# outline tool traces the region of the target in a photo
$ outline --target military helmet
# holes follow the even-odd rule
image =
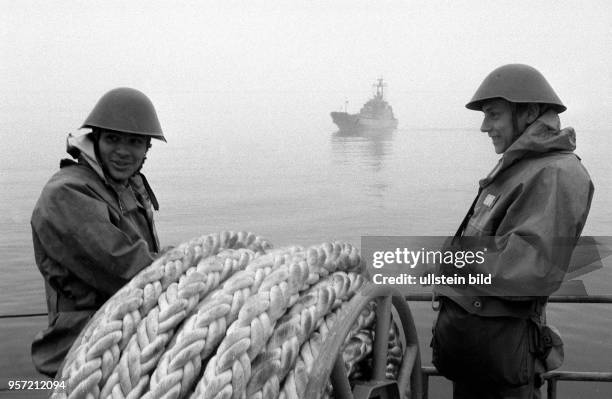
[[[566,108],[542,74],[537,70],[530,66],[522,64],[509,64],[497,68],[490,73],[484,80],[479,87],[469,103],[466,104],[466,108],[473,110],[481,110],[483,103],[487,100],[495,98],[501,98],[514,103],[537,103],[550,105],[556,112],[560,113],[566,110]]]
[[[115,131],[148,136],[164,141],[166,141],[161,128],[154,106],[148,97],[143,93],[137,90],[131,88],[121,87],[109,91],[101,97],[81,127],[96,127]]]

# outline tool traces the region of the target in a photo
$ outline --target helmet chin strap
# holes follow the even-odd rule
[[[151,140],[149,137],[146,150],[142,161],[140,165],[135,172],[134,175],[139,174],[147,158],[146,156],[147,156],[149,149],[152,147]]]
[[[145,156],[144,156],[142,161],[140,165],[135,172],[133,176],[139,173],[144,165],[145,162],[147,158],[146,159],[146,155],[148,152],[148,148],[146,153],[145,151]]]
[[[517,103],[511,102],[510,103],[511,112],[512,118],[512,122],[514,135],[513,138],[513,142],[523,133],[519,131],[518,119],[517,108]]]

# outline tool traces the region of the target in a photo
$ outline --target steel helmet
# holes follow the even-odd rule
[[[153,137],[166,142],[154,107],[148,96],[137,90],[130,88],[122,87],[113,89],[102,96],[97,103],[81,127],[97,127],[116,131]]]
[[[530,66],[522,64],[509,64],[497,68],[488,75],[481,84],[472,98],[470,102],[466,104],[466,108],[473,110],[481,110],[483,103],[487,100],[495,98],[501,98],[514,103],[538,103],[550,105],[556,112],[561,113],[566,110],[566,108],[542,74],[537,70]]]

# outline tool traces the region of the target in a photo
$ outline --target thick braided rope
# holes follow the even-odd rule
[[[164,279],[175,274],[177,270],[191,263],[202,250],[195,245],[185,243],[169,252],[153,263],[127,284],[100,309],[75,343],[57,378],[67,381],[66,391],[58,393],[55,397],[84,398],[98,398],[100,393],[99,386],[100,382],[107,377],[118,360],[122,349],[127,342],[122,336],[132,336],[145,313],[152,307],[163,290],[162,286]]]
[[[227,329],[227,334],[217,349],[217,353],[207,363],[203,376],[191,398],[223,398],[227,397],[238,398],[242,396],[251,375],[251,362],[263,348],[267,340],[272,334],[275,322],[298,300],[299,293],[318,281],[321,277],[338,270],[358,269],[362,264],[356,249],[347,244],[334,243],[307,250],[307,259],[293,262],[289,265],[284,265],[267,277],[257,292],[240,311],[237,320]]]
[[[253,251],[244,249],[237,250],[225,250],[214,256],[203,258],[195,268],[188,269],[178,282],[171,283],[159,298],[157,306],[151,309],[138,327],[136,334],[132,336],[122,354],[119,362],[101,390],[101,397],[108,397],[112,394],[112,398],[123,398],[129,396],[141,396],[143,389],[147,386],[150,373],[165,350],[166,345],[173,336],[177,325],[188,316],[203,297],[218,287],[220,283],[236,272],[243,269],[256,255]]]
[[[252,317],[250,328],[254,320],[256,332],[250,332],[249,340],[254,337],[262,344],[255,347],[260,349],[266,347],[266,341],[269,346],[271,342],[287,338],[281,338],[282,334],[275,334],[274,329],[275,321],[278,320],[278,331],[290,332],[289,327],[285,331],[284,324],[284,320],[289,319],[292,314],[294,318],[296,313],[290,310],[286,316],[280,318],[288,308],[297,303],[296,309],[300,306],[305,307],[307,302],[312,301],[311,297],[312,289],[305,295],[299,294],[318,281],[336,270],[349,270],[358,269],[361,264],[357,251],[348,244],[325,244],[317,249],[299,253],[294,252],[292,256],[287,256],[284,263],[288,265],[288,258],[291,264],[307,265],[299,274],[299,278],[282,277],[280,272],[275,277],[277,281],[273,281],[271,276],[275,275],[271,271],[277,271],[278,266],[269,268],[268,273],[259,273],[260,275],[251,286],[249,290],[245,290],[237,296],[232,296],[232,300],[227,303],[232,310],[230,318],[227,318],[220,334],[215,335],[213,330],[211,337],[203,345],[207,347],[205,356],[201,358],[198,367],[201,367],[202,361],[206,359],[214,351],[217,344],[223,339],[223,343],[219,347],[218,352],[222,350],[223,345],[228,339],[232,332],[231,327],[239,321],[242,308],[252,307],[253,314],[259,312],[257,304],[252,304],[251,300],[255,303],[261,298],[257,296],[263,292],[271,292],[272,289],[263,289],[267,282],[271,287],[275,285],[279,288],[276,295],[272,295],[269,299],[276,299],[276,303],[271,306],[273,312],[277,312],[278,315],[261,315]],[[197,272],[194,267],[185,267],[179,264],[174,266],[173,270],[175,274],[169,273],[164,276],[168,277],[165,284],[160,282],[160,288],[157,302],[151,301],[148,305],[137,308],[138,312],[135,316],[124,309],[129,309],[130,301],[125,300],[132,297],[134,289],[130,292],[119,292],[117,296],[112,298],[116,304],[122,306],[115,306],[113,312],[109,311],[110,306],[105,305],[100,313],[95,316],[93,322],[97,323],[98,329],[86,330],[84,335],[90,337],[97,336],[104,337],[107,331],[113,331],[111,328],[101,331],[106,325],[106,321],[109,314],[123,314],[124,318],[121,321],[128,325],[127,317],[132,317],[132,323],[133,327],[125,329],[128,331],[137,331],[135,336],[132,332],[132,337],[127,343],[123,340],[116,346],[117,358],[126,359],[131,359],[126,353],[134,352],[140,354],[147,351],[146,347],[140,348],[140,352],[132,349],[131,343],[140,338],[141,331],[149,333],[156,328],[158,332],[161,325],[163,330],[168,331],[167,336],[162,332],[164,342],[168,342],[179,322],[194,308],[197,301],[194,292],[202,291],[200,282],[196,276],[188,277]],[[253,360],[253,356],[257,356],[258,352],[253,349],[254,355],[246,348],[243,353],[247,355],[246,361],[233,363],[238,366],[231,369],[232,373],[242,373],[242,380],[238,379],[238,384],[229,391],[225,389],[222,391],[230,394],[234,393],[241,397],[247,394],[245,385],[250,380],[246,374],[251,374],[251,367],[257,372],[257,360],[250,366]],[[139,397],[148,380],[147,367],[154,366],[155,361],[148,360],[144,364],[140,361],[140,365],[144,367],[141,379],[135,379],[128,381],[132,377],[143,370],[143,368],[138,369],[138,362],[134,363],[137,366],[125,367],[125,371],[132,374],[125,374],[124,380],[133,386],[127,390],[127,397]],[[333,301],[329,298],[333,296],[341,297],[334,291],[329,291],[327,295],[321,289],[318,296],[322,298],[319,310],[317,312],[323,314],[336,306],[341,302],[338,298],[334,298],[334,305],[330,305]],[[81,391],[83,397],[95,397],[99,396],[106,397],[110,396],[115,397],[125,397],[123,390],[111,389],[107,391],[102,390],[102,395],[97,395],[101,392],[96,392],[95,388],[88,391]],[[199,314],[203,304],[211,305],[215,301],[220,301],[224,294],[221,290],[217,290],[203,300],[197,305]],[[316,325],[315,318],[311,310],[310,317],[305,310],[300,322],[304,324],[302,327],[307,331],[312,331],[312,324]],[[164,345],[153,345],[151,341],[156,341],[149,338],[150,353],[155,353],[159,356],[164,349]],[[230,278],[227,282],[238,286],[245,283],[240,281],[240,278],[233,277],[240,277],[240,271]],[[251,261],[247,267],[253,273],[255,269],[264,267],[258,262],[261,258]],[[198,259],[202,257],[196,253],[197,249],[191,248],[193,251],[183,249],[182,253],[194,257],[194,259]],[[187,352],[184,351],[173,358],[175,364],[180,362]],[[199,373],[199,369],[195,372],[196,367],[191,367],[192,380],[198,377]],[[293,350],[293,354],[284,355],[283,362],[288,358],[295,357],[294,353],[298,351]],[[175,336],[170,346],[163,356],[171,352],[172,344],[177,341]],[[150,396],[153,397],[177,397],[173,393],[159,396]],[[166,312],[168,318],[159,319],[159,313]],[[291,285],[298,287],[296,294],[290,295],[292,290]],[[255,294],[255,295],[244,307],[247,297]],[[259,395],[260,393],[249,391],[250,396]],[[112,375],[119,380],[119,373],[113,372]],[[194,341],[191,346],[196,346],[203,343]],[[227,275],[241,269],[238,268],[224,274]],[[209,293],[215,288],[208,288],[205,292]],[[171,387],[170,393],[176,391],[176,387]],[[116,372],[121,366],[121,362],[115,369]],[[84,374],[89,370],[85,369],[80,371]],[[228,357],[230,358],[236,354],[229,353]],[[228,334],[224,339],[223,336],[226,330]],[[183,390],[183,394],[188,393],[190,390]],[[177,275],[179,279],[179,283],[175,283]],[[273,334],[273,338],[268,341],[268,337]],[[242,349],[238,348],[238,354],[242,353]],[[288,301],[283,302],[284,298],[289,298]],[[282,372],[286,372],[287,368],[291,366],[287,366]],[[194,260],[185,263],[193,264]],[[237,317],[236,323],[231,324]],[[268,397],[265,393],[261,393],[265,397]],[[146,311],[141,311],[141,309],[149,309]],[[152,317],[156,312],[158,316]],[[230,329],[225,328],[230,324]],[[155,336],[160,336],[157,331]],[[305,332],[304,337],[309,337]],[[151,326],[147,329],[143,326]],[[139,382],[144,378],[145,382]],[[188,371],[183,374],[190,374]],[[202,263],[198,261],[198,266]],[[266,266],[263,270],[268,270]],[[286,279],[284,284],[282,279]],[[286,307],[282,304],[286,302]],[[136,381],[135,388],[133,382]],[[159,364],[164,363],[160,360]],[[150,384],[153,386],[152,379]],[[249,385],[249,390],[252,386],[253,385]],[[347,259],[353,259],[348,262]],[[324,323],[321,323],[325,329]],[[79,340],[80,343],[85,340]],[[181,256],[177,257],[182,260]],[[219,285],[220,281],[215,284]],[[178,330],[182,331],[183,327]],[[294,341],[291,337],[289,340]],[[265,280],[267,275],[269,278]],[[293,279],[293,283],[289,282]],[[239,367],[243,367],[242,371]],[[254,374],[255,376],[262,374]],[[246,291],[247,295],[243,294]],[[313,250],[315,254],[313,257]]]
[[[346,344],[342,353],[343,359],[347,369],[347,376],[353,376],[359,362],[366,358],[372,351],[373,347],[373,335],[370,330],[362,329],[355,334]]]
[[[201,258],[215,253],[224,248],[252,248],[258,251],[262,251],[270,246],[268,242],[250,233],[223,232],[197,238],[181,245],[160,257],[136,276],[104,305],[97,313],[74,344],[56,378],[67,381],[67,391],[56,392],[54,397],[61,398],[99,397],[99,383],[108,376],[119,359],[120,354],[142,319],[156,304],[163,291]]]
[[[373,335],[371,330],[367,329],[361,329],[349,340],[345,343],[342,355],[349,380],[352,381],[361,377],[365,377],[362,365],[367,357],[371,354],[373,346]],[[335,398],[333,387],[330,380],[328,381],[325,390],[320,399],[331,399]],[[369,366],[371,371],[372,366],[370,363]],[[356,372],[361,374],[356,376]]]
[[[354,273],[337,272],[320,282],[301,295],[297,303],[278,321],[273,334],[268,341],[265,350],[257,356],[251,367],[252,375],[248,383],[246,393],[248,398],[263,399],[278,397],[281,382],[292,367],[299,354],[300,347],[310,335],[319,325],[322,318],[342,303],[352,298],[356,291],[363,286],[366,280],[362,275]]]
[[[292,370],[287,374],[278,397],[281,399],[300,399],[304,398],[306,387],[322,345],[325,339],[333,332],[336,327],[337,323],[342,322],[343,317],[347,314],[345,303],[333,312],[326,316],[319,327],[302,346],[298,357]],[[374,302],[370,302],[362,311],[347,335],[347,340],[349,340],[362,329],[372,325],[375,318]]]
[[[375,331],[371,329],[362,329],[345,344],[343,351],[343,359],[347,368],[347,374],[350,379],[358,379],[367,380],[372,378],[371,373],[373,366],[373,343],[375,336]],[[399,330],[395,320],[391,320],[388,336],[388,344],[386,370],[386,378],[396,380],[398,375],[403,356],[403,346],[399,334]]]
[[[399,333],[399,327],[393,319],[392,321],[389,334],[386,375],[388,379],[397,379],[403,358],[403,345]],[[370,334],[374,335],[373,330]]]
[[[370,328],[361,328],[353,337],[346,341],[343,347],[342,355],[348,377],[350,381],[359,380],[367,381],[372,379],[374,331]],[[389,337],[385,378],[392,380],[397,380],[401,363],[403,357],[401,341],[399,337],[397,325],[393,319],[389,331]],[[330,399],[335,397],[331,382],[328,382],[327,387],[321,399]]]
[[[195,238],[167,252],[139,273],[127,284],[123,287],[108,301],[102,307],[87,326],[75,344],[88,341],[99,325],[109,321],[109,314],[116,318],[121,317],[130,311],[129,307],[125,304],[126,300],[135,297],[145,299],[139,309],[141,314],[146,314],[150,308],[156,303],[158,297],[168,284],[176,280],[189,267],[193,266],[200,258],[215,254],[223,248],[250,248],[255,251],[262,252],[271,246],[267,241],[250,233],[241,232],[237,233],[225,231],[223,232]],[[140,290],[147,291],[143,294]]]
[[[227,327],[237,316],[240,309],[252,293],[256,292],[266,276],[298,254],[301,248],[294,247],[271,252],[256,259],[248,265],[245,270],[234,274],[218,289],[206,298],[198,305],[196,313],[189,317],[180,328],[159,361],[151,376],[149,390],[144,397],[149,398],[173,398],[186,395],[193,386],[200,371],[202,362],[211,355],[216,346],[222,339]]]

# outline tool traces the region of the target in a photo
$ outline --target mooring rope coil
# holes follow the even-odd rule
[[[221,249],[248,248],[262,253],[271,246],[266,240],[251,233],[239,232],[223,232],[196,238],[181,245],[165,254],[142,271],[112,297],[95,315],[74,344],[56,378],[67,381],[67,389],[55,397],[82,398],[87,397],[98,398],[100,393],[100,385],[109,375],[119,360],[120,354],[140,323],[143,315],[147,315],[156,304],[160,296],[171,283],[175,282],[190,268],[196,266],[200,259],[218,253]]]
[[[251,233],[223,232],[193,239],[166,253],[137,275],[98,311],[76,341],[56,378],[67,382],[66,391],[55,391],[52,398],[216,398],[301,398],[321,345],[344,316],[343,310],[346,304],[366,283],[363,274],[363,263],[357,249],[348,243],[332,242],[306,248],[297,246],[275,249],[266,240]],[[363,310],[350,330],[337,355],[343,356],[348,372],[352,373],[356,366],[372,349],[372,323],[375,317],[373,300]],[[388,354],[391,360],[393,351],[401,353],[401,348],[393,347]],[[391,331],[390,346],[398,345]]]

